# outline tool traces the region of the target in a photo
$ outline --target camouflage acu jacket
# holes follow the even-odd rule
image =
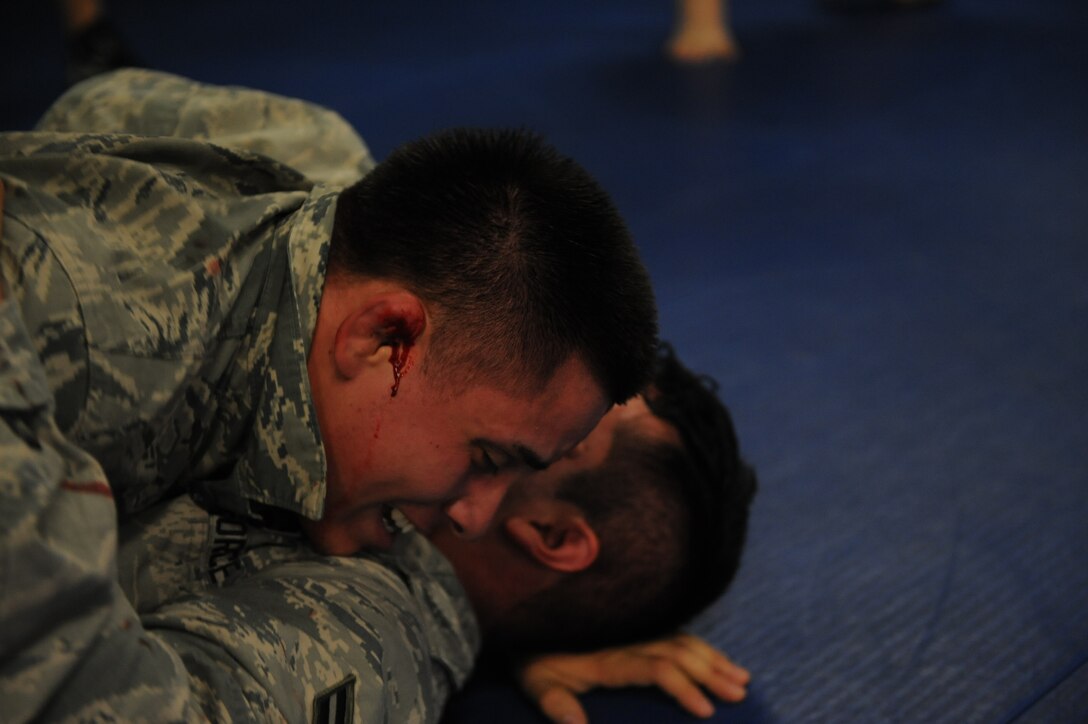
[[[451,567],[432,545],[405,522],[394,549],[382,554],[348,559],[317,556],[299,537],[260,529],[240,519],[206,513],[185,496],[142,514],[123,528],[118,560],[121,585],[141,615],[142,625],[180,654],[190,671],[199,671],[210,689],[229,694],[219,699],[221,714],[237,719],[284,717],[287,721],[342,722],[436,722],[451,691],[463,684],[471,669],[480,634],[466,597]]]
[[[316,518],[323,512],[325,460],[308,386],[306,359],[324,280],[324,265],[339,185],[359,178],[374,165],[362,141],[337,114],[311,104],[251,90],[208,86],[158,72],[128,70],[93,79],[74,88],[50,109],[35,132],[0,134],[0,176],[7,187],[2,269],[10,294],[17,299],[56,399],[56,420],[67,437],[102,463],[122,514],[138,511],[201,480],[219,507],[257,517],[270,506]]]

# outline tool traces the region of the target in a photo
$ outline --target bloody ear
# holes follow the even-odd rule
[[[599,540],[594,530],[580,514],[570,512],[562,515],[544,516],[527,514],[511,516],[504,523],[507,534],[525,553],[546,567],[559,572],[570,573],[585,570],[595,561],[599,553]]]
[[[334,360],[337,373],[345,379],[352,379],[370,364],[388,360],[382,347],[391,347],[393,356],[403,356],[422,334],[426,326],[426,315],[422,301],[413,294],[403,291],[377,293],[363,302],[350,306],[336,330],[334,346]]]

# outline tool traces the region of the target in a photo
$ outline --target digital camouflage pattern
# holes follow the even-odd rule
[[[143,136],[164,136],[206,141],[229,148],[263,154],[301,172],[307,179],[331,186],[348,186],[370,171],[375,164],[364,142],[347,122],[333,111],[305,101],[244,88],[209,85],[155,71],[128,69],[86,80],[61,97],[42,117],[37,129],[65,132],[122,131]]]
[[[356,163],[350,177],[356,178],[372,166],[364,144],[338,115],[306,103],[249,90],[212,87],[151,71],[122,71],[79,84],[48,111],[37,132],[0,134],[0,175],[8,188],[2,273],[22,309],[57,398],[58,422],[67,435],[103,464],[123,515],[143,509],[197,481],[218,478],[208,493],[220,506],[255,517],[269,505],[316,518],[323,512],[325,462],[309,391],[305,359],[317,314],[338,186],[315,184],[313,178],[330,177],[333,157]],[[310,176],[249,148],[265,148],[285,137],[285,155]],[[193,134],[195,138],[96,132],[101,130]],[[320,152],[307,153],[297,135],[302,127]],[[232,146],[212,145],[220,132]]]
[[[7,722],[62,718],[61,713],[79,714],[77,720],[95,720],[120,704],[127,720],[193,721],[222,712],[203,709],[202,699],[215,708],[221,705],[194,685],[178,653],[145,634],[117,582],[115,565],[117,521],[112,495],[96,460],[65,439],[53,420],[53,402],[46,379],[15,303],[9,299],[0,304],[0,530],[3,536],[0,557],[0,699],[3,703],[0,719]]]
[[[211,688],[231,692],[238,667],[254,675],[242,688],[249,708],[282,713],[288,721],[322,720],[313,708],[323,694],[350,680],[352,722],[434,722],[450,692],[463,683],[471,669],[479,639],[475,618],[453,570],[435,548],[404,521],[394,549],[387,553],[351,558],[319,557],[298,535],[263,530],[237,518],[206,513],[186,496],[141,514],[123,528],[118,560],[121,585],[149,629],[163,638],[189,665],[192,656],[206,669],[208,647],[192,652],[192,638],[214,640],[219,646],[213,661],[226,679]],[[249,713],[239,702],[231,711]]]
[[[283,518],[277,510],[318,517],[323,507],[325,462],[308,387],[306,354],[318,310],[337,191],[372,165],[365,147],[340,117],[316,106],[253,91],[215,88],[156,72],[123,71],[78,85],[57,103],[34,132],[0,134],[0,177],[7,188],[0,262],[5,298],[0,305],[0,614],[0,720],[304,720],[344,714],[349,691],[357,693],[355,719],[369,722],[367,706],[386,707],[389,722],[432,719],[440,684],[419,684],[431,623],[415,604],[434,593],[428,587],[387,590],[397,577],[379,577],[370,590],[373,561],[299,558],[261,572],[139,617],[117,582],[117,522],[190,490],[209,506],[252,520]],[[451,615],[435,625],[442,632],[460,618]],[[381,698],[359,698],[380,684]],[[380,609],[386,618],[377,623],[367,617]]]

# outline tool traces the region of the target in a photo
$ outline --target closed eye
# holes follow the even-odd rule
[[[503,444],[481,438],[473,441],[476,449],[472,462],[473,471],[481,473],[495,474],[505,469],[511,469],[523,466],[535,471],[547,469],[550,463],[545,461],[535,452],[521,443]]]
[[[492,455],[485,449],[479,448],[477,453],[472,460],[472,467],[474,472],[487,475],[497,475],[501,467],[495,461]]]

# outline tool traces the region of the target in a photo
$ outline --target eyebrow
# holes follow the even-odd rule
[[[551,463],[545,461],[537,454],[532,450],[520,444],[515,444],[512,446],[514,451],[524,464],[534,470],[541,471],[547,469]]]
[[[546,461],[536,452],[522,443],[514,442],[510,443],[497,441],[485,438],[478,438],[471,441],[476,445],[495,450],[517,462],[523,464],[533,470],[540,471],[547,469],[552,461]]]

